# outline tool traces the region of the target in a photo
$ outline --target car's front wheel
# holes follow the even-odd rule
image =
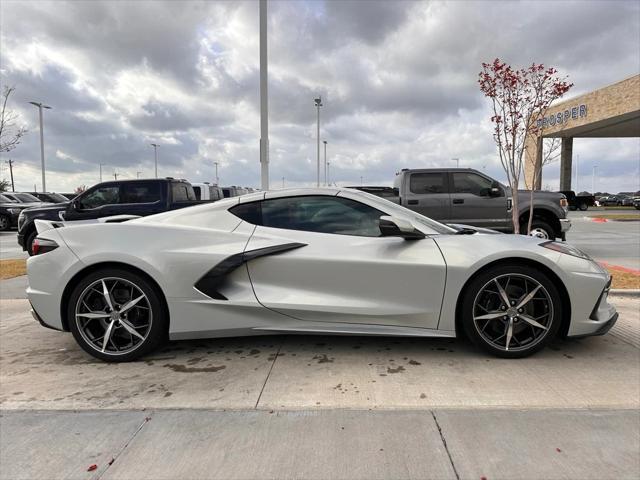
[[[4,215],[0,215],[0,231],[5,231],[9,229],[11,224],[10,219],[8,216]]]
[[[584,211],[588,210],[588,205],[585,203],[581,203],[579,206],[580,211]]]
[[[550,279],[543,272],[528,266],[504,265],[488,269],[474,279],[463,294],[462,304],[462,321],[465,333],[476,345],[497,356],[508,358],[518,358],[530,355],[543,348],[546,343],[556,335],[562,319],[562,307],[558,290]]]
[[[159,290],[145,278],[129,270],[116,268],[106,268],[91,273],[81,280],[75,287],[71,295],[67,310],[68,325],[77,342],[86,352],[99,359],[110,362],[122,362],[135,360],[157,348],[167,334],[168,320]]]

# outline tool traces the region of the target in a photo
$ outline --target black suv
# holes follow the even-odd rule
[[[145,216],[194,205],[202,202],[197,201],[193,188],[188,181],[170,178],[160,179],[128,180],[104,182],[93,186],[70,201],[39,208],[31,208],[20,213],[18,221],[18,244],[31,255],[31,246],[37,234],[35,224],[35,219],[73,221],[78,220],[88,220],[117,215],[130,215]]]
[[[8,198],[0,193],[0,231],[5,231],[17,225],[18,221],[18,217],[20,213],[26,206]]]

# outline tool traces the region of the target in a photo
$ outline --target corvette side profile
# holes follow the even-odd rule
[[[291,333],[442,337],[465,336],[490,354],[510,358],[524,357],[538,351],[554,337],[606,334],[618,317],[614,307],[607,302],[610,275],[587,255],[569,245],[527,236],[501,234],[460,226],[446,226],[374,195],[346,188],[320,188],[260,192],[142,218],[108,218],[98,223],[79,224],[37,220],[38,235],[33,245],[35,255],[28,260],[29,285],[27,292],[33,315],[43,326],[72,333],[83,350],[104,361],[131,361],[156,349],[165,340]]]

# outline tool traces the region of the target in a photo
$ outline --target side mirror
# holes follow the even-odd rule
[[[71,203],[71,205],[72,209],[77,211],[81,210],[81,206],[79,201],[75,200],[74,199]]]
[[[386,237],[392,236],[401,237],[407,240],[416,240],[425,238],[425,234],[415,229],[415,227],[408,221],[396,217],[386,216],[381,216],[379,222],[379,227],[381,232],[381,236]]]
[[[494,182],[489,190],[489,196],[492,197],[498,197],[502,195],[502,190],[499,185],[498,182]]]

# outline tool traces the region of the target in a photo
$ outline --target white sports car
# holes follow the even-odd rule
[[[45,327],[72,332],[79,345],[91,355],[107,361],[130,361],[150,352],[165,339],[181,339],[286,333],[448,337],[465,335],[484,350],[502,357],[524,357],[542,348],[552,337],[604,334],[618,318],[614,307],[606,302],[611,276],[588,256],[569,245],[526,236],[497,234],[470,228],[446,226],[378,197],[352,189],[326,188],[262,192],[122,222],[127,217],[74,226],[60,222],[37,221],[38,235],[34,248],[35,255],[28,260],[29,287],[27,291],[34,317]]]

